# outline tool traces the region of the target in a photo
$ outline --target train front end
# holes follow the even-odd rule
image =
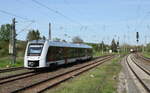
[[[26,52],[25,50],[24,63],[24,67],[27,68],[32,68],[30,69],[34,68],[32,69],[37,68],[42,68],[46,67],[45,57],[46,56],[42,55],[46,53],[43,53],[45,49],[45,42],[43,41],[44,42],[39,41],[41,42],[37,41],[31,41],[33,42],[29,42],[27,45]]]

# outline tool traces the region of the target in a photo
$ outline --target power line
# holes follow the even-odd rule
[[[49,14],[48,14],[43,11],[39,10],[37,11],[42,13],[41,14],[49,18],[52,24],[54,22],[54,18],[50,17]],[[25,3],[20,0],[15,0],[20,4]],[[33,8],[33,5],[30,5],[28,4],[29,7]],[[41,6],[36,6],[34,7],[39,8]]]
[[[29,20],[28,18],[22,17],[12,13],[5,11],[0,9],[0,12],[11,16],[20,18],[21,19],[26,20],[30,22],[36,22],[33,20]]]
[[[68,20],[77,24],[83,25],[82,24],[74,20],[67,16],[63,14],[57,10],[55,10],[47,6],[36,0],[32,0],[33,2],[49,10],[50,11],[51,11],[63,17]]]
[[[17,33],[17,35],[21,33],[31,26],[31,24],[35,23],[35,21],[33,20],[29,20],[28,18],[22,17],[12,13],[5,11],[0,9],[0,12],[11,16],[19,18],[23,20],[25,20],[29,22],[32,22],[26,26],[20,31]]]
[[[36,22],[32,22],[26,26],[20,31],[17,33],[17,35],[23,32],[24,31],[28,30],[26,29],[28,28],[34,23]]]
[[[150,11],[147,12],[143,17],[144,18],[140,18],[142,19],[138,21],[138,19],[140,16],[140,11],[142,7],[141,4],[142,4],[142,0],[139,0],[139,5],[137,7],[137,12],[136,10],[137,16],[136,24],[135,31],[143,24],[143,23],[150,13]]]

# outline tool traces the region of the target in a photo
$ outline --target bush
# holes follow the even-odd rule
[[[8,55],[8,49],[0,49],[0,57],[3,57]]]

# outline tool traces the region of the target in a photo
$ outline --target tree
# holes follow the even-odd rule
[[[12,28],[11,24],[3,24],[5,25],[1,25],[0,30],[0,57],[3,56],[9,55],[8,54],[8,47],[11,33]]]
[[[119,41],[117,41],[117,47],[119,47]]]
[[[28,41],[33,40],[37,40],[41,39],[40,33],[39,30],[30,30],[27,35],[27,39]]]
[[[72,39],[73,44],[74,43],[83,43],[84,41],[78,36],[74,37]]]
[[[146,46],[146,51],[149,52],[150,52],[150,44],[149,42]]]
[[[41,39],[40,33],[38,29],[37,31],[36,29],[35,34],[37,40],[40,39]]]
[[[44,36],[43,35],[42,40],[46,40],[46,37]]]
[[[112,52],[117,52],[117,45],[114,39],[113,39],[111,44],[111,48]]]
[[[0,41],[4,41],[9,42],[11,32],[11,28],[12,28],[11,24],[3,24],[5,25],[1,25],[0,30]]]
[[[62,42],[68,42],[66,40],[62,40]]]
[[[62,41],[60,40],[62,39],[55,37],[57,38],[53,38],[53,41],[58,42]]]

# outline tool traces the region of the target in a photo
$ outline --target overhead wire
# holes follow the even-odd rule
[[[52,12],[53,12],[63,17],[69,21],[77,24],[82,25],[82,24],[76,21],[69,17],[65,15],[59,11],[49,7],[42,3],[36,0],[32,0],[32,1],[40,6],[45,8]]]
[[[6,11],[0,9],[0,12],[11,16],[19,18],[23,20],[25,20],[29,22],[31,22],[26,26],[22,29],[22,30],[17,33],[17,35],[21,33],[31,26],[31,24],[35,23],[35,20],[30,20],[27,18],[20,16],[17,15]]]
[[[32,22],[26,26],[20,31],[17,33],[17,35],[23,32],[23,31],[27,31],[28,29],[34,22]]]
[[[68,7],[77,12],[79,13],[77,14],[81,14],[82,12],[78,9],[72,7],[68,1],[69,0],[63,0],[67,7]],[[86,25],[80,27],[80,31],[86,31],[88,28],[88,26],[84,26]]]
[[[136,25],[135,30],[136,32],[137,28],[141,27],[140,26],[145,20],[148,16],[149,14],[150,16],[150,11],[146,12],[146,13],[143,18],[140,18],[142,19],[138,21],[138,17],[136,23],[137,27]],[[140,13],[142,0],[140,0],[139,3],[138,7],[137,8],[137,14],[139,18],[140,16],[139,15]]]
[[[24,20],[31,22],[35,22],[35,20],[30,20],[27,18],[20,16],[17,15],[6,11],[1,9],[0,8],[0,12],[11,16],[17,17]]]
[[[81,26],[80,31],[82,31],[84,29],[86,30],[87,29],[87,26],[84,26],[83,24],[80,23],[81,23],[65,15],[61,12],[55,9],[51,8],[46,5],[36,0],[32,0],[34,3],[42,7],[48,9],[50,11],[58,15],[62,16],[64,18],[67,20],[73,23],[80,25]],[[85,28],[84,28],[85,27]]]
[[[37,11],[39,12],[43,15],[49,18],[51,23],[54,22],[54,18],[50,17],[50,15],[49,15],[43,11],[39,10]],[[20,0],[15,0],[20,4],[25,3]],[[33,8],[33,6],[34,5],[30,5],[28,4],[29,7]],[[34,6],[34,7],[39,8],[39,6]]]

